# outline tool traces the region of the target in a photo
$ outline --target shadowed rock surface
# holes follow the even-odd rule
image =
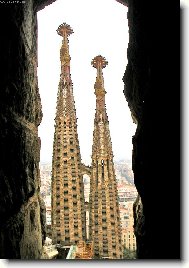
[[[153,7],[154,3],[149,1],[128,0],[128,7],[129,43],[127,51],[128,62],[123,79],[125,86],[124,92],[134,120],[137,124],[137,129],[133,139],[133,162],[134,182],[141,198],[140,200],[142,208],[135,211],[135,231],[137,242],[137,252],[138,258],[163,259],[177,259],[181,258],[180,251],[180,165],[179,153],[180,149],[179,138],[180,117],[179,104],[180,97],[179,86],[179,64],[173,63],[173,59],[179,61],[179,53],[177,54],[175,48],[179,47],[179,42],[176,41],[176,34],[179,27],[175,27],[175,20],[180,13],[168,15],[169,6],[164,5],[160,10]],[[171,243],[173,236],[175,242]],[[174,6],[172,10],[176,10]]]

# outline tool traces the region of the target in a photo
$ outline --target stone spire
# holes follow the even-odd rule
[[[70,71],[70,62],[71,58],[69,54],[68,36],[73,32],[70,26],[64,23],[57,28],[57,33],[63,37],[62,46],[60,52],[61,69],[60,80],[58,90],[55,123],[55,127],[53,148],[52,171],[52,183],[51,187],[52,195],[52,238],[54,243],[65,245],[70,245],[80,241],[85,240],[86,234],[86,229],[84,205],[84,191],[83,178],[81,172],[81,160],[79,143],[77,131],[77,121],[73,93]]]
[[[95,85],[94,84],[96,99],[96,110],[94,122],[93,142],[92,153],[91,179],[90,192],[89,212],[90,214],[90,226],[89,239],[93,241],[94,245],[94,256],[96,259],[101,258],[118,259],[122,259],[121,232],[120,218],[119,209],[117,187],[113,159],[112,145],[110,135],[108,118],[105,103],[105,97],[104,80],[102,70],[108,63],[105,58],[99,55],[94,58],[91,63],[93,67],[97,69],[97,75]]]
[[[70,69],[70,62],[71,58],[69,54],[69,43],[68,36],[72,34],[73,32],[72,28],[71,28],[68,24],[64,23],[58,27],[57,32],[59,35],[63,37],[62,44],[60,51],[61,72],[59,86],[58,95],[57,108],[57,112],[56,117],[63,116],[69,116],[76,117],[75,107],[73,95],[73,90],[72,86],[73,86],[71,78]],[[64,103],[64,105],[61,104]]]

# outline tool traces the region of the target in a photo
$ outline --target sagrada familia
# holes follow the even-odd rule
[[[91,166],[86,166],[81,162],[81,158],[79,142],[77,130],[77,120],[70,69],[70,61],[68,36],[74,32],[68,24],[64,23],[58,27],[57,32],[63,38],[60,53],[61,69],[60,80],[58,89],[53,149],[51,194],[52,198],[52,239],[54,244],[71,245],[84,243],[88,243],[92,245],[92,259],[122,259],[121,227],[116,179],[113,160],[113,156],[109,125],[105,102],[105,96],[104,81],[102,69],[106,67],[108,63],[105,58],[100,55],[94,57],[91,63],[93,67],[97,69],[97,74],[94,86],[94,91],[96,98],[96,109],[94,123],[92,154]],[[88,174],[90,178],[90,189],[89,204],[85,205],[84,192],[83,174]],[[89,212],[89,234],[86,230],[86,212]]]

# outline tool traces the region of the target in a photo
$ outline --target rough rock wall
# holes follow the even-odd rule
[[[41,104],[38,90],[37,79],[37,19],[32,0],[28,0],[23,3],[1,3],[0,28],[1,28],[0,57],[1,70],[0,89],[0,150],[1,154],[0,173],[0,258],[11,258],[34,259],[40,258],[45,233],[44,224],[44,208],[41,204],[39,189],[40,185],[39,172],[40,142],[38,135],[38,126],[42,120]]]
[[[37,11],[43,10],[42,9],[56,1],[57,0],[34,0],[34,6],[35,6]]]
[[[145,217],[143,211],[143,207],[141,199],[139,195],[138,195],[133,205],[133,209],[134,225],[134,229],[136,237],[137,246],[137,250],[138,256],[141,256],[141,250],[144,257],[147,253],[148,252],[145,252],[146,247],[145,246],[145,240],[146,236],[145,229]]]
[[[137,129],[133,139],[133,162],[134,182],[141,198],[143,208],[138,216],[135,210],[135,232],[137,240],[137,249],[138,258],[176,259],[180,259],[180,176],[179,167],[180,163],[179,154],[179,117],[180,113],[179,108],[179,101],[180,97],[179,90],[179,66],[175,62],[179,56],[175,50],[177,40],[176,35],[178,27],[175,27],[176,18],[175,14],[170,18],[171,14],[166,5],[153,7],[155,3],[152,1],[128,0],[128,9],[129,43],[127,52],[128,62],[123,80],[125,84],[124,92],[134,119],[137,124]]]

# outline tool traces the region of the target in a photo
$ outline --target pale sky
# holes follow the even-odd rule
[[[96,77],[96,70],[91,65],[91,60],[96,56],[100,54],[106,58],[108,65],[103,69],[105,90],[106,90],[106,105],[109,121],[110,131],[114,156],[114,160],[125,159],[132,159],[132,136],[134,135],[136,127],[131,118],[131,114],[126,100],[123,93],[124,87],[122,80],[125,70],[127,62],[127,49],[129,38],[128,32],[127,7],[113,0],[98,0],[94,1],[86,0],[58,0],[38,13],[38,71],[39,91],[41,96],[43,116],[42,122],[39,128],[39,135],[41,139],[41,162],[52,162],[52,156],[54,129],[54,123],[58,86],[60,74],[60,50],[62,39],[56,31],[59,25],[65,22],[71,26],[74,32],[69,38],[69,44],[71,60],[71,76],[73,84],[73,89],[78,121],[78,133],[82,160],[86,164],[90,164],[91,158],[94,120],[96,99],[94,93],[94,85]]]

